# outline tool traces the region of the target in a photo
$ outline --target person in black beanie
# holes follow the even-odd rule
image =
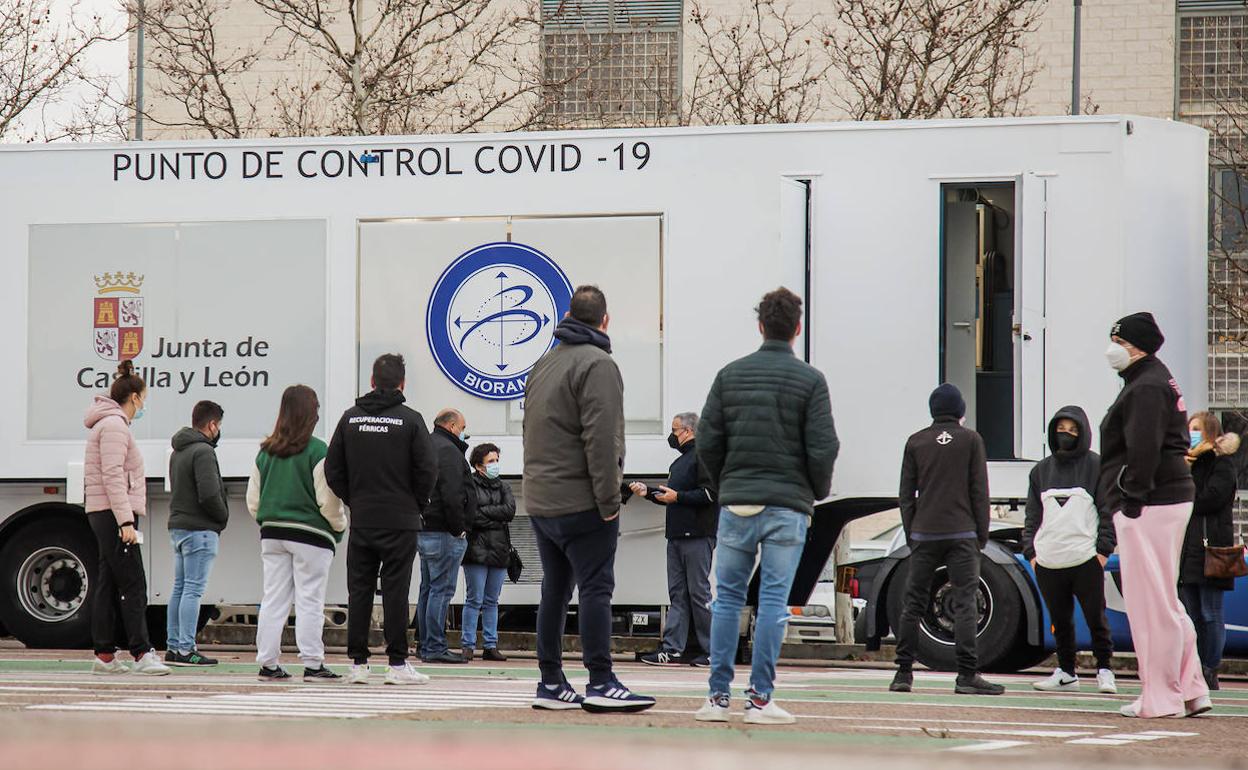
[[[980,550],[987,544],[989,531],[989,496],[985,446],[979,434],[962,426],[967,405],[956,386],[946,383],[935,389],[928,400],[933,424],[909,437],[904,452],[899,495],[902,523],[911,552],[905,602],[897,630],[897,672],[889,690],[896,692],[911,692],[913,681],[912,669],[919,632],[919,621],[926,613],[936,572],[942,564],[947,570],[952,591],[956,656],[958,673],[954,691],[960,694],[997,695],[1004,692],[1003,686],[988,682],[979,675],[976,642]]]
[[[1126,717],[1193,716],[1210,710],[1211,704],[1197,651],[1195,629],[1179,600],[1176,587],[1180,554],[1196,491],[1186,457],[1190,445],[1184,396],[1169,370],[1155,355],[1165,339],[1152,314],[1143,311],[1121,318],[1111,329],[1106,358],[1125,383],[1100,425],[1102,461],[1099,485],[1114,518],[1121,568],[1123,593],[1134,639],[1142,688],[1140,699],[1120,709]]]

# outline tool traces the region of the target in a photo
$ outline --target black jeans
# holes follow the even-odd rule
[[[1105,609],[1104,572],[1097,558],[1093,558],[1083,564],[1071,568],[1049,569],[1037,564],[1035,570],[1037,583],[1049,611],[1056,645],[1059,667],[1073,677],[1076,672],[1076,655],[1074,614],[1074,600],[1078,601],[1092,636],[1093,650],[1098,668],[1109,668],[1113,650],[1111,635]]]
[[[978,671],[976,634],[977,626],[977,597],[980,567],[980,549],[975,539],[963,538],[948,540],[914,541],[909,559],[909,576],[904,607],[900,619],[900,628],[895,629],[897,639],[896,662],[900,669],[912,668],[920,631],[918,623],[932,605],[935,574],[941,565],[946,567],[952,592],[951,601],[954,620],[955,652],[959,676],[970,676]]]
[[[584,664],[589,672],[591,685],[604,684],[613,678],[610,644],[611,622],[611,602],[614,589],[614,562],[619,532],[619,519],[604,523],[597,510],[555,517],[532,517],[531,521],[544,573],[537,622],[537,647],[539,666],[543,683],[554,685],[562,682],[562,639],[568,607],[574,586],[578,591],[578,617]]]
[[[91,620],[91,630],[96,654],[111,654],[117,651],[118,613],[121,619],[129,651],[138,659],[152,648],[146,623],[147,587],[140,546],[136,544],[127,545],[122,541],[116,520],[111,510],[88,513],[87,519],[95,537],[99,556]]]
[[[369,638],[375,594],[380,575],[383,610],[383,627],[389,665],[400,666],[406,663],[409,653],[407,630],[410,623],[409,598],[414,561],[417,553],[418,532],[414,530],[352,528],[349,535],[347,555],[348,621],[348,655],[356,664],[366,664],[370,656]]]

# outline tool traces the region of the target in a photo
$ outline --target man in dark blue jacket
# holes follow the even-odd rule
[[[698,414],[687,412],[674,416],[667,444],[681,453],[670,467],[668,484],[654,489],[636,481],[628,486],[632,492],[666,507],[667,567],[670,604],[660,649],[641,658],[644,663],[657,666],[709,665],[711,613],[710,608],[711,595],[709,577],[715,543],[718,512],[714,493],[701,481],[695,445]],[[685,654],[691,620],[703,654],[695,658]]]

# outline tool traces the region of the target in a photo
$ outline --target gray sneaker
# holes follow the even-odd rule
[[[138,675],[155,676],[161,676],[171,674],[171,669],[164,664],[159,658],[154,650],[150,650],[136,661],[132,669],[133,673]]]
[[[91,672],[94,675],[104,676],[125,674],[130,671],[130,667],[115,656],[112,660],[106,663],[98,657],[94,657]]]

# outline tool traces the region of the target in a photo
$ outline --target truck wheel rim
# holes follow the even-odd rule
[[[84,605],[88,590],[88,575],[82,560],[66,549],[54,546],[40,549],[29,555],[19,568],[17,585],[21,605],[28,614],[41,622],[52,623],[63,621],[75,615]]]
[[[947,646],[955,645],[954,628],[954,617],[952,603],[952,587],[945,574],[939,573],[935,581],[938,585],[926,612],[919,623],[923,633],[937,643]],[[980,636],[991,622],[995,607],[994,598],[990,589],[981,576],[976,594],[976,637]]]

